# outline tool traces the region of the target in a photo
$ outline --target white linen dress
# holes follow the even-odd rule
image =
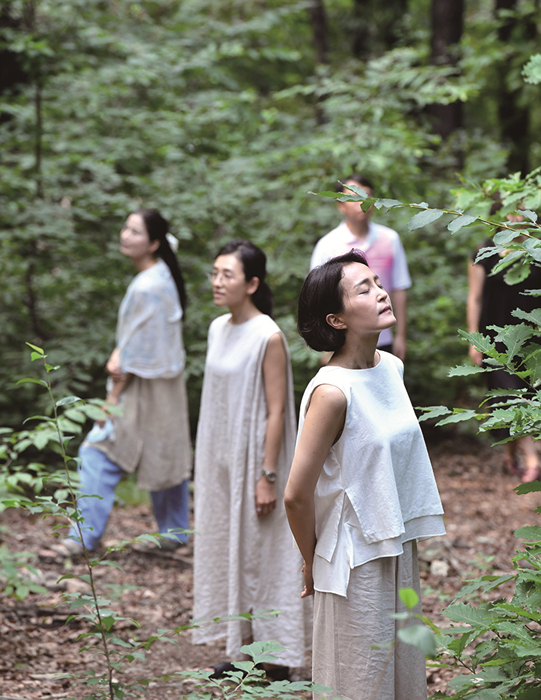
[[[194,630],[193,641],[197,644],[227,636],[227,655],[239,660],[242,641],[252,634],[254,641],[275,640],[287,648],[279,657],[278,663],[294,667],[303,666],[307,639],[310,634],[306,620],[311,618],[311,602],[300,599],[303,583],[301,571],[302,559],[288,526],[283,497],[293,455],[295,438],[295,423],[291,369],[288,357],[287,394],[282,445],[276,471],[277,507],[270,515],[257,518],[255,506],[255,488],[263,466],[267,425],[267,413],[262,366],[268,340],[280,329],[268,315],[259,315],[242,324],[231,324],[229,313],[214,320],[209,330],[208,347],[196,446],[195,501],[194,618],[199,620],[264,610],[282,611],[280,615],[250,621],[236,620],[205,624]]]

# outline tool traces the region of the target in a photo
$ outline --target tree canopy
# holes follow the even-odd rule
[[[1,328],[0,406],[5,422],[20,422],[34,396],[31,384],[15,391],[14,382],[26,372],[25,340],[47,348],[51,360],[63,367],[56,380],[72,393],[95,397],[103,393],[104,363],[113,345],[117,307],[133,271],[117,250],[118,232],[127,213],[140,205],[159,208],[180,240],[180,261],[186,276],[190,302],[185,323],[191,415],[196,420],[208,325],[216,314],[205,275],[219,246],[231,238],[250,238],[268,254],[270,280],[277,300],[276,317],[291,345],[296,388],[300,394],[318,362],[295,333],[296,300],[314,243],[340,221],[332,202],[309,193],[328,190],[351,171],[361,171],[374,180],[378,196],[443,206],[452,201],[450,190],[462,180],[478,180],[541,164],[539,87],[524,82],[521,71],[534,50],[540,16],[538,3],[471,0],[464,5],[457,44],[446,44],[436,60],[432,42],[438,29],[432,2],[396,0],[388,4],[357,0],[222,0],[144,0],[0,0],[0,139],[3,147],[0,168],[0,318]],[[473,225],[451,235],[444,219],[408,233],[404,210],[391,210],[374,217],[401,232],[414,284],[410,294],[406,378],[415,403],[451,401],[467,384],[447,379],[447,367],[460,361],[467,349],[455,333],[464,320],[466,261],[485,234]],[[437,127],[442,107],[461,103],[462,118],[446,133]],[[506,99],[522,110],[520,127],[503,108]]]

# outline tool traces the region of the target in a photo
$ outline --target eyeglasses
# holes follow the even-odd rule
[[[211,282],[216,282],[221,276],[223,284],[227,284],[236,280],[235,275],[227,271],[223,272],[219,271],[212,271],[207,274],[207,279]]]

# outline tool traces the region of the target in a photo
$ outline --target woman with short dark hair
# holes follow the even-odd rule
[[[399,588],[420,589],[416,549],[417,540],[444,534],[441,504],[424,441],[402,379],[403,363],[395,356],[376,349],[379,333],[396,322],[388,296],[362,254],[353,250],[314,269],[305,280],[299,299],[298,330],[311,348],[335,353],[309,384],[302,400],[297,448],[284,498],[290,525],[304,559],[303,568],[305,583],[301,598],[314,594],[313,681],[331,687],[342,699],[361,700],[377,696],[379,700],[426,700],[425,656],[414,647],[399,642],[389,660],[388,645],[395,642],[396,613],[404,611],[399,596]]]

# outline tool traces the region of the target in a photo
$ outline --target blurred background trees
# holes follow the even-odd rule
[[[117,308],[133,272],[118,251],[118,233],[127,212],[140,205],[160,208],[180,241],[180,257],[191,297],[185,324],[191,416],[195,427],[209,320],[216,316],[205,275],[219,246],[229,238],[250,238],[267,252],[278,322],[286,332],[292,351],[296,389],[300,394],[317,365],[317,358],[305,348],[295,332],[296,301],[314,243],[340,221],[332,202],[307,193],[333,189],[337,180],[352,171],[364,172],[375,182],[378,196],[443,206],[452,202],[451,190],[463,180],[476,180],[530,170],[541,165],[541,103],[539,86],[524,83],[520,71],[536,47],[541,17],[540,0],[266,0],[141,0],[0,0],[0,412],[3,424],[18,424],[35,398],[32,385],[14,389],[15,380],[27,374],[25,340],[47,348],[50,359],[62,366],[58,388],[84,397],[104,395],[104,363],[113,345]],[[401,232],[413,279],[409,309],[409,351],[405,375],[415,405],[466,400],[472,380],[447,379],[447,368],[462,361],[468,349],[455,332],[465,321],[466,261],[486,234],[472,225],[451,236],[443,221],[408,234],[405,210],[394,210],[373,217]]]

